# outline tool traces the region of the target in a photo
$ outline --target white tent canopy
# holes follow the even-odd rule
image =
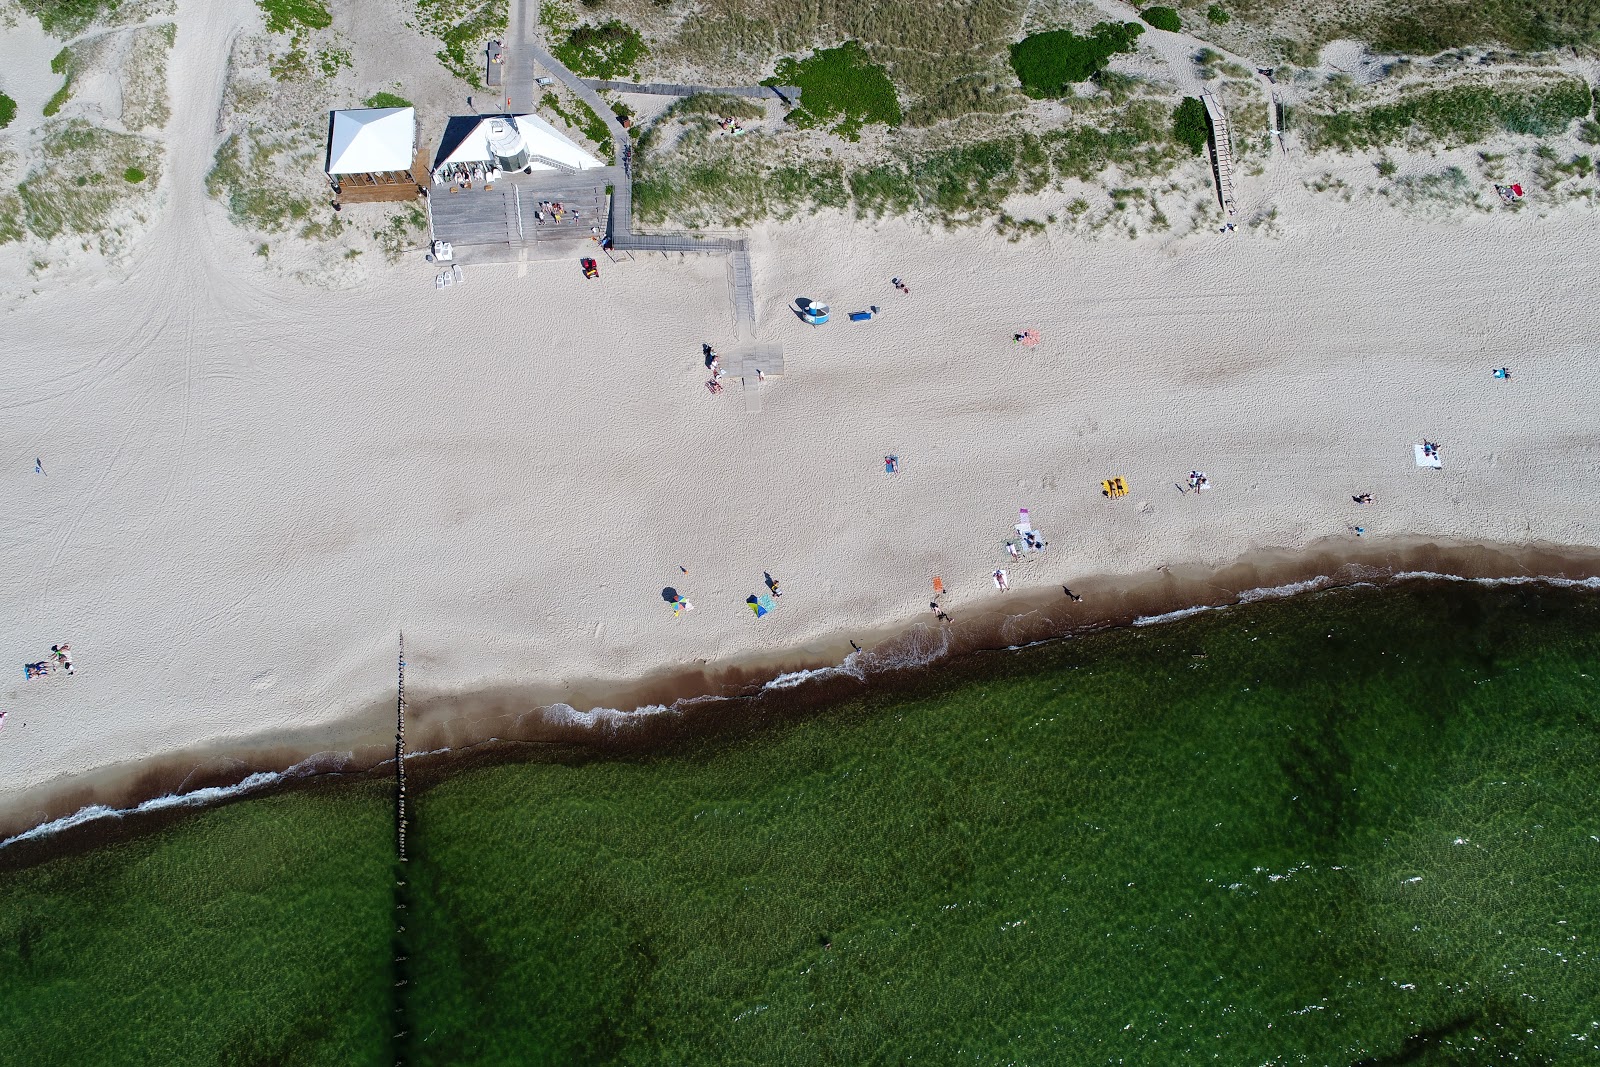
[[[416,124],[414,107],[337,110],[333,114],[326,170],[329,175],[411,170],[414,160]]]
[[[490,143],[501,149],[518,141],[527,153],[526,166],[536,170],[553,170],[549,160],[576,170],[599,168],[605,164],[558,131],[550,123],[536,115],[521,114],[483,117],[479,119],[461,117],[450,119],[440,157],[435,164],[435,176],[443,168],[456,163],[488,163],[496,158]]]

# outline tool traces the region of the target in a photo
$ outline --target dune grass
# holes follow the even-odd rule
[[[139,136],[109,131],[77,119],[57,120],[47,126],[41,145],[43,163],[18,185],[18,192],[27,229],[40,238],[49,239],[65,235],[86,235],[107,248],[116,238],[113,215],[137,196],[134,183],[125,178],[130,169],[150,178],[159,175],[161,156],[159,146]]]
[[[1103,22],[1096,25],[1090,35],[1085,37],[1068,30],[1056,30],[1030,35],[1010,47],[1010,63],[1025,93],[1036,98],[1060,97],[1069,93],[1073,84],[1086,81],[1104,69],[1113,55],[1133,51],[1143,28],[1140,24]]]
[[[1181,162],[1190,150],[1174,141],[1170,107],[1162,100],[1138,99],[1107,110],[1091,121],[1045,132],[1002,136],[966,145],[898,152],[889,158],[846,167],[836,162],[774,165],[759,157],[759,144],[725,145],[723,151],[700,153],[687,137],[671,152],[658,152],[652,134],[641,141],[634,195],[635,211],[644,222],[676,221],[715,227],[746,224],[762,217],[786,217],[823,207],[846,207],[863,217],[912,215],[948,226],[974,225],[1000,216],[1006,196],[1036,192],[1065,179],[1095,180],[1111,165],[1129,177],[1146,177],[1167,173]]]
[[[1411,92],[1396,101],[1364,108],[1326,112],[1300,110],[1296,113],[1312,147],[1322,149],[1354,150],[1401,143],[1463,145],[1500,133],[1546,136],[1564,131],[1573,121],[1588,117],[1593,106],[1589,87],[1578,78],[1558,76],[1535,83],[1462,86]]]
[[[790,122],[803,128],[829,127],[835,133],[852,140],[859,140],[859,131],[864,125],[878,123],[893,127],[900,125],[903,118],[896,90],[882,66],[875,63],[859,42],[852,40],[834,48],[818,50],[802,60],[786,57],[778,62],[775,74],[764,83],[771,85],[794,85],[802,90],[801,104],[788,114]]]
[[[16,100],[0,91],[0,129],[6,128],[14,121],[17,110]]]
[[[506,29],[509,8],[504,0],[413,0],[417,27],[440,41],[443,47],[435,54],[442,64],[454,74],[475,87],[483,88],[484,65],[481,50],[489,39],[503,35]]]

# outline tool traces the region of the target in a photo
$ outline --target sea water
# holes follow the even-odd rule
[[[1600,595],[1585,589],[1411,581],[1389,589],[1330,590],[942,664],[869,681],[854,699],[752,726],[758,715],[647,757],[564,751],[444,775],[414,796],[410,861],[395,880],[388,788],[381,781],[318,786],[205,811],[145,836],[0,874],[0,1063],[610,1063],[1425,1064],[1590,1062],[1600,1053]]]

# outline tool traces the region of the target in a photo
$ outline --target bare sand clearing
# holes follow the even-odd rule
[[[1302,197],[1283,206],[1283,236],[1022,244],[827,216],[757,232],[753,245],[761,338],[783,343],[788,375],[765,386],[763,414],[745,415],[735,382],[721,398],[707,394],[700,343],[733,344],[726,265],[721,259],[641,257],[585,282],[575,261],[467,268],[466,285],[438,292],[421,262],[378,271],[359,288],[331,293],[267,273],[204,192],[233,7],[189,2],[181,7],[163,212],[123,272],[81,276],[17,303],[3,316],[4,510],[0,520],[0,642],[16,673],[0,693],[0,804],[12,814],[90,771],[161,754],[280,735],[332,750],[387,731],[398,632],[405,630],[413,686],[433,694],[634,678],[659,669],[789,649],[836,656],[847,639],[926,619],[930,577],[943,576],[952,614],[988,597],[1020,506],[1052,542],[1039,561],[1010,568],[1018,589],[1181,564],[1223,565],[1255,549],[1326,549],[1363,524],[1367,539],[1588,546],[1596,544],[1595,221],[1589,216],[1425,224]],[[788,308],[795,296],[885,311],[872,323],[804,327]],[[69,640],[78,672],[23,683],[20,666]],[[759,622],[744,604],[767,570],[786,594]],[[1411,446],[1425,437],[1442,444],[1443,471],[1417,469]],[[697,610],[676,619],[660,595],[669,584],[687,593]],[[1197,496],[1176,488],[1191,467],[1207,471],[1214,488]],[[1131,495],[1107,503],[1097,482],[1121,474]],[[1030,352],[1010,338],[1030,326],[1045,338]],[[895,478],[881,468],[887,452],[903,458]]]

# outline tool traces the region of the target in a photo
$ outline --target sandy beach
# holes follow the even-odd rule
[[[76,263],[0,313],[12,357],[0,368],[7,504],[0,522],[0,638],[15,671],[0,693],[0,813],[24,825],[93,773],[179,752],[213,752],[291,737],[302,751],[345,751],[389,731],[398,636],[405,632],[409,687],[423,700],[499,691],[578,694],[659,672],[781,654],[835,661],[859,641],[927,622],[931,578],[942,576],[951,615],[994,606],[993,569],[1007,566],[1016,594],[1083,581],[1143,580],[1159,567],[1220,568],[1258,551],[1297,553],[1390,543],[1596,546],[1595,335],[1600,313],[1592,281],[1599,228],[1592,212],[1425,221],[1319,199],[1273,175],[1240,181],[1240,195],[1277,204],[1280,232],[1127,240],[1024,240],[825,214],[752,233],[759,340],[782,344],[787,374],[763,385],[763,411],[747,415],[735,381],[721,397],[707,393],[700,345],[734,345],[727,263],[722,257],[638,256],[585,281],[575,259],[467,267],[463,285],[436,291],[431,268],[413,257],[341,290],[310,287],[266,266],[205,192],[231,9],[184,3],[171,77],[175,109],[158,218],[119,267]],[[1032,562],[1010,565],[1003,546],[1023,507],[1050,543]],[[70,642],[76,673],[24,681],[21,667]],[[812,329],[792,313],[798,296],[832,304],[836,321]],[[769,571],[784,597],[760,620],[746,606]],[[1444,469],[1418,468],[1412,446],[1438,441]],[[661,594],[671,585],[696,609],[676,618]],[[1108,502],[1099,481],[1125,477],[1132,492]],[[1209,475],[1206,493],[1181,491],[1191,468]],[[883,314],[858,325],[841,314],[871,304]],[[1025,327],[1043,334],[1036,350],[1012,343]]]

